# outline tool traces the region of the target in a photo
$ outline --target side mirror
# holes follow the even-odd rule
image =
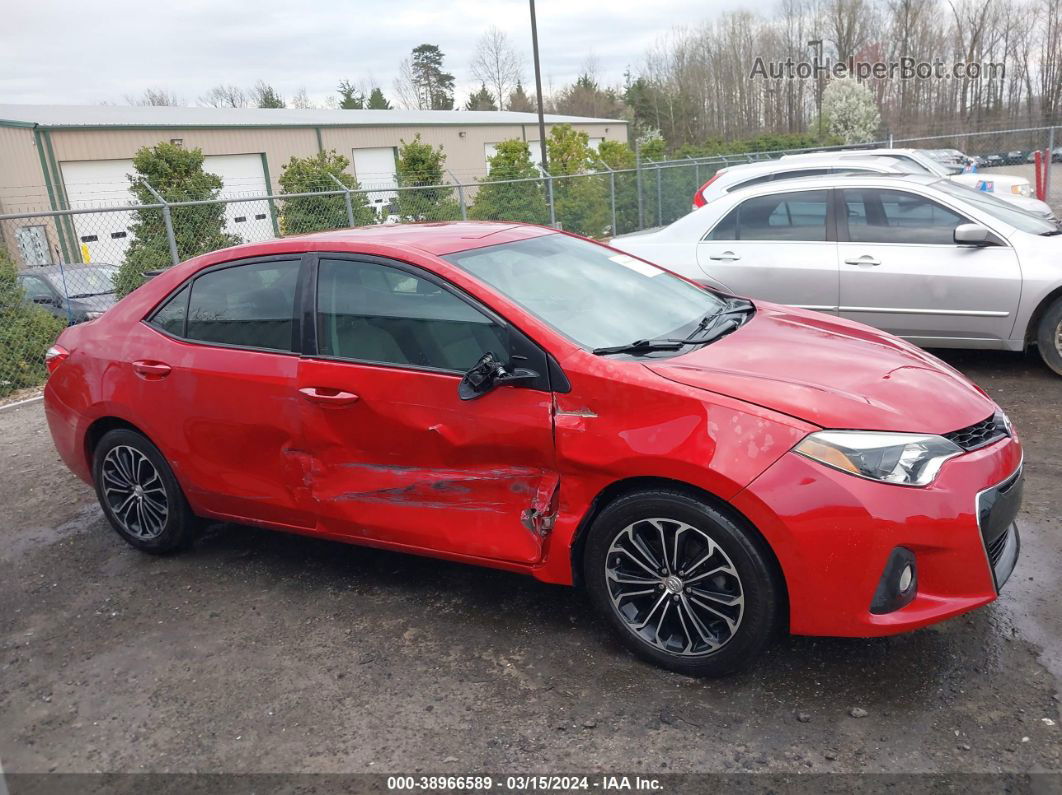
[[[459,397],[463,400],[475,399],[491,391],[496,387],[506,385],[517,386],[529,383],[538,378],[539,374],[529,369],[519,368],[509,370],[491,352],[487,352],[465,374],[459,384]]]
[[[989,245],[989,239],[990,233],[988,229],[978,224],[969,223],[967,224],[961,224],[955,227],[953,235],[955,243],[960,245],[985,246]]]

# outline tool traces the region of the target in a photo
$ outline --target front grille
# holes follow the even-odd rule
[[[1010,435],[1001,413],[997,413],[974,425],[942,435],[966,451],[978,449]]]

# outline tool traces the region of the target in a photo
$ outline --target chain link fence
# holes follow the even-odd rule
[[[154,190],[155,204],[112,203],[107,206],[81,206],[57,211],[0,214],[0,400],[11,400],[38,386],[45,379],[44,352],[64,326],[93,320],[137,284],[144,267],[166,267],[201,253],[230,245],[372,224],[466,220],[511,221],[551,225],[589,237],[602,238],[666,225],[689,213],[695,191],[722,168],[808,150],[780,150],[661,161],[641,160],[635,168],[612,170],[605,165],[590,173],[505,180],[483,179],[438,185],[364,184],[353,190],[337,180],[312,191],[270,195],[237,193],[198,201],[164,201]],[[1036,151],[1047,164],[1046,200],[1062,217],[1062,128],[1039,127],[989,132],[952,133],[911,138],[891,137],[861,145],[866,148],[894,146],[930,150],[943,162],[983,175],[989,185],[995,173],[1025,178],[1036,189]]]

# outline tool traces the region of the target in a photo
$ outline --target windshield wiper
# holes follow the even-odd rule
[[[658,351],[676,351],[688,345],[710,343],[739,327],[754,309],[754,304],[744,299],[734,298],[728,300],[722,309],[706,314],[698,323],[694,330],[685,338],[662,338],[637,340],[629,344],[607,347],[597,348],[592,351],[595,355],[605,355],[617,353],[640,353]]]
[[[648,339],[638,340],[628,344],[606,347],[595,348],[591,352],[596,355],[604,355],[618,353],[634,353],[658,351],[676,351],[680,349],[686,344],[684,340],[670,339],[666,338],[656,340]]]

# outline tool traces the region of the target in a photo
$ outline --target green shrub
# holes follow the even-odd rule
[[[333,151],[303,158],[292,157],[284,166],[279,181],[283,194],[307,193],[317,191],[337,191],[336,179],[352,191],[359,191],[359,186],[353,177],[345,171],[351,161]],[[283,200],[280,218],[282,235],[293,235],[346,227],[350,225],[346,207],[346,198],[342,195],[300,197]],[[375,211],[369,206],[363,193],[352,193],[350,197],[355,225],[369,225],[376,221]]]
[[[47,376],[43,355],[66,324],[64,320],[33,304],[26,302],[24,291],[17,279],[17,268],[6,254],[0,249],[0,396],[5,396],[19,389],[37,386],[44,382]]]
[[[489,159],[489,175],[478,190],[468,213],[470,218],[485,220],[510,220],[528,223],[545,224],[549,222],[549,211],[542,180],[508,183],[496,180],[533,180],[541,175],[532,161],[528,144],[522,140],[512,139],[497,143],[495,154]]]

